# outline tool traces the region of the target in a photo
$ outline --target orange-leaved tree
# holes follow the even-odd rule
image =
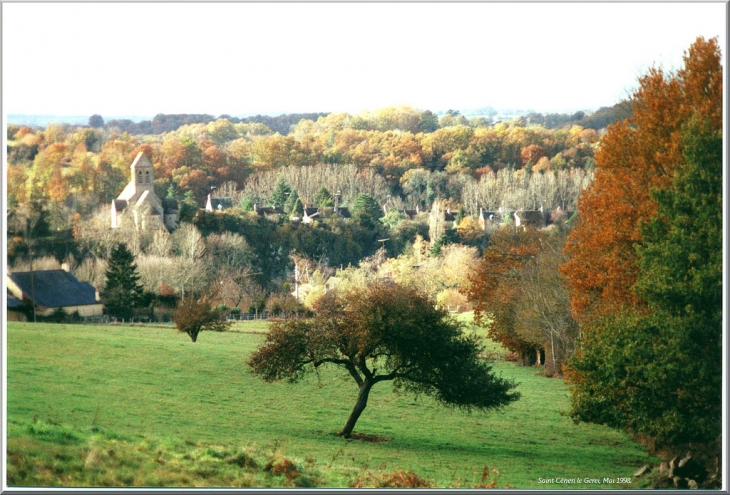
[[[722,69],[717,39],[698,38],[685,54],[683,67],[675,73],[666,73],[660,68],[652,68],[639,80],[640,84],[632,99],[633,117],[610,126],[602,138],[596,156],[597,169],[594,182],[585,190],[578,203],[579,221],[568,237],[566,253],[570,259],[561,267],[571,290],[571,307],[577,320],[584,323],[598,316],[617,312],[620,307],[641,307],[642,300],[631,288],[636,281],[638,271],[635,247],[641,240],[640,225],[656,215],[658,206],[649,193],[654,189],[665,189],[671,185],[677,164],[683,162],[682,125],[696,115],[706,118],[712,128],[718,130],[722,129]]]

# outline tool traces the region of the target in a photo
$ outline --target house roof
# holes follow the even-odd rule
[[[18,272],[7,275],[22,291],[25,298],[31,299],[34,293],[36,305],[50,308],[96,304],[100,304],[96,299],[96,289],[90,284],[86,282],[79,282],[72,274],[62,270],[41,270],[32,272],[33,281],[31,285],[31,272]]]
[[[231,197],[211,197],[211,205],[214,210],[233,208],[233,202]]]
[[[254,211],[263,216],[268,215],[280,214],[284,214],[284,211],[282,207],[259,207],[256,205],[254,205]]]
[[[523,210],[515,212],[515,214],[520,220],[522,224],[529,225],[539,226],[540,227],[545,225],[546,219],[544,213],[538,210]]]
[[[350,218],[351,216],[350,211],[348,207],[338,207],[335,213],[344,218]]]
[[[8,291],[7,294],[7,307],[8,309],[12,309],[17,308],[23,305],[22,301],[21,301],[14,296]]]

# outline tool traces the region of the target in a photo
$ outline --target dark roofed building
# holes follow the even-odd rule
[[[7,312],[7,321],[27,321],[27,317],[23,310],[24,306],[23,302],[17,298],[8,290],[6,293],[7,301],[6,300]]]
[[[209,193],[207,200],[206,207],[206,211],[220,211],[234,207],[233,206],[233,202],[231,197],[212,197]]]
[[[539,210],[523,210],[514,212],[515,227],[521,227],[526,228],[530,227],[538,229],[546,227],[546,218],[543,212]]]
[[[260,207],[256,204],[254,204],[254,211],[261,216],[281,215],[285,213],[282,207]]]
[[[334,213],[338,215],[343,218],[351,218],[351,215],[350,211],[348,207],[339,207],[334,209]]]
[[[100,301],[98,292],[89,282],[80,282],[70,273],[63,270],[38,270],[40,271],[8,273],[7,278],[7,289],[16,298],[22,302],[33,302],[39,315],[48,316],[58,309],[63,309],[69,314],[76,312],[81,316],[97,316],[103,314],[103,306]]]

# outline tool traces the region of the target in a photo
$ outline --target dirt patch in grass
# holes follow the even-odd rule
[[[353,433],[346,439],[351,440],[356,440],[368,442],[373,443],[380,443],[392,441],[394,439],[391,437],[358,433]],[[336,435],[341,436],[337,432]]]

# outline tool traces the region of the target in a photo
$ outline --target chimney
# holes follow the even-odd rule
[[[70,272],[70,267],[68,262],[63,262],[61,265],[61,269],[66,272]]]

